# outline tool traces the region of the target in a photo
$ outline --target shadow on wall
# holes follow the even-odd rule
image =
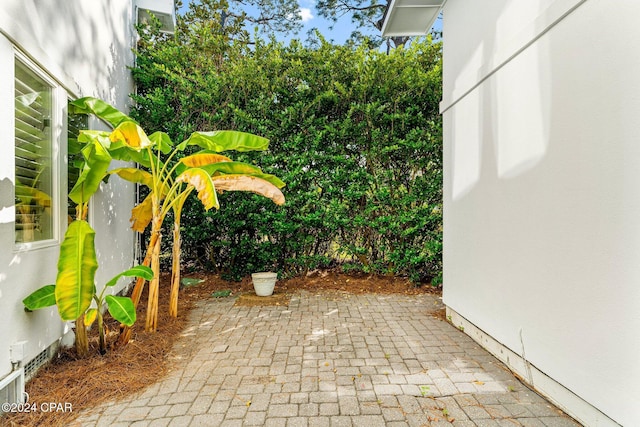
[[[66,76],[55,76],[72,80],[63,82],[78,96],[92,95],[122,107],[128,104],[128,97],[133,87],[127,66],[133,63],[132,49],[135,38],[132,20],[133,14],[131,0],[88,2],[80,0],[69,0],[64,2],[27,0],[11,0],[12,5],[6,6],[9,16],[16,17],[29,16],[29,19],[14,19],[16,27],[9,30],[28,38],[22,47],[26,49],[33,47],[40,50],[33,55],[37,61],[40,53],[46,53],[48,60],[53,62],[52,66],[59,67],[65,72]],[[42,63],[45,67],[50,64]]]
[[[8,178],[4,178],[0,180],[0,211],[6,208],[12,207],[15,205],[14,190],[14,185],[12,181]]]
[[[94,3],[81,0],[68,0],[64,2],[36,0],[4,0],[8,3],[3,7],[8,16],[17,18],[8,23],[7,31],[15,36],[17,43],[48,71],[61,81],[71,92],[70,96],[94,96],[104,100],[122,110],[126,111],[130,103],[129,96],[133,89],[131,74],[128,67],[134,63],[132,49],[136,40],[131,0],[102,0]],[[131,259],[133,239],[128,220],[133,201],[132,185],[119,180],[117,184],[102,185],[98,195],[91,202],[94,215],[93,222],[99,234],[96,244],[100,245],[99,240],[109,240],[109,250],[102,248],[103,255],[99,261],[106,266],[108,261],[117,258],[121,263]],[[7,199],[13,192],[13,182],[3,180],[0,196],[0,214],[4,205],[13,206],[14,200]],[[101,123],[92,119],[90,128]],[[17,19],[24,16],[30,19]],[[124,236],[123,230],[130,234]],[[14,215],[6,215],[7,219]]]
[[[497,16],[492,17],[490,22],[497,22],[496,26],[475,39],[478,43],[470,49],[470,54],[454,84],[454,95],[473,89],[456,103],[451,115],[453,169],[452,174],[452,200],[459,200],[472,190],[481,179],[507,179],[514,178],[534,168],[542,159],[548,151],[551,111],[551,102],[548,63],[548,48],[541,40],[526,48],[518,57],[518,61],[508,61],[509,57],[505,52],[502,39],[514,39],[503,35],[514,29],[508,27],[515,22],[522,24],[522,18],[513,18],[515,3],[504,3]],[[537,16],[540,1],[528,4],[532,12],[530,20]]]

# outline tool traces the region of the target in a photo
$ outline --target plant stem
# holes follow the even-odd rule
[[[139,276],[136,280],[131,296],[135,308],[137,308],[144,288],[145,279]],[[156,244],[158,238],[158,234],[151,234],[150,241],[142,265],[150,267],[153,250]],[[120,334],[118,341],[118,345],[122,346],[127,344],[131,338],[131,327],[125,325],[121,325]]]
[[[178,311],[178,301],[180,281],[181,272],[180,271],[180,258],[181,246],[180,223],[179,213],[178,212],[174,222],[172,258],[172,272],[170,296],[170,301],[169,314],[173,317],[177,317]]]
[[[152,249],[151,268],[154,274],[153,278],[149,285],[149,292],[145,328],[146,332],[155,332],[157,327],[158,304],[159,290],[159,283],[160,263],[159,259],[160,255],[162,218],[154,217],[152,225],[152,235],[157,234],[156,243]]]
[[[86,328],[84,322],[84,314],[76,319],[76,328],[75,333],[76,335],[75,346],[78,357],[86,357],[88,354],[88,340]]]
[[[101,355],[107,354],[106,353],[106,340],[104,328],[103,317],[101,310],[101,307],[98,307],[97,312],[98,319],[99,339],[99,350]]]

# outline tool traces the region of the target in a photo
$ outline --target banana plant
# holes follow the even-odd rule
[[[104,324],[102,307],[106,304],[108,311],[114,319],[128,326],[133,325],[136,319],[136,311],[132,301],[129,297],[105,295],[107,288],[113,287],[121,277],[141,277],[147,280],[152,280],[153,273],[150,268],[143,266],[137,266],[127,270],[115,276],[104,285],[101,292],[97,294],[93,280],[97,266],[97,262],[93,248],[93,237],[95,233],[85,221],[77,220],[72,223],[68,231],[61,249],[59,268],[60,272],[55,285],[47,285],[35,291],[23,300],[24,307],[30,311],[57,305],[60,317],[64,320],[74,320],[82,317],[84,327],[89,327],[97,318],[99,337],[99,352],[104,355],[106,351],[106,332]],[[60,264],[71,264],[73,263],[82,264],[82,268],[61,268]],[[77,283],[81,285],[77,292],[68,286],[69,283]],[[77,255],[70,252],[79,247],[83,247],[82,253]],[[77,238],[82,244],[75,244]],[[90,306],[92,302],[96,303],[94,307]],[[82,277],[73,277],[77,274]]]
[[[154,134],[147,139],[157,141],[155,149],[148,147],[149,171],[131,168],[120,168],[110,172],[126,180],[147,186],[150,192],[146,199],[133,209],[132,216],[133,229],[142,232],[151,223],[151,233],[149,250],[151,254],[151,266],[155,276],[149,287],[149,296],[145,329],[152,332],[157,328],[159,260],[161,239],[161,227],[168,212],[174,210],[174,223],[172,273],[169,314],[175,317],[178,313],[178,295],[180,279],[180,218],[182,208],[189,194],[194,191],[206,210],[220,207],[216,192],[231,191],[250,191],[271,198],[277,205],[285,202],[280,188],[285,184],[274,176],[263,173],[259,168],[246,164],[233,161],[217,152],[229,150],[245,151],[266,149],[268,142],[265,138],[246,133],[233,131],[213,132],[195,132],[186,140],[171,149],[165,161],[161,160],[159,143],[173,145],[165,135]],[[137,138],[143,139],[147,137],[141,128],[127,124],[127,130],[115,129],[111,140],[125,139],[129,145],[135,145]],[[189,145],[198,145],[203,150],[174,162],[171,161]],[[134,289],[132,297],[136,304],[144,282],[139,282]]]
[[[154,332],[157,327],[159,280],[159,263],[162,222],[171,209],[175,214],[171,293],[169,313],[176,317],[180,276],[180,214],[187,197],[194,190],[205,209],[220,208],[216,192],[233,191],[249,191],[268,197],[277,204],[284,204],[284,196],[280,190],[285,184],[274,176],[262,172],[259,168],[240,162],[234,162],[229,158],[218,153],[231,150],[240,152],[267,150],[269,140],[249,133],[230,131],[195,132],[175,147],[167,134],[159,131],[148,136],[138,123],[104,102],[93,98],[85,98],[71,103],[72,112],[92,114],[104,120],[114,128],[111,132],[87,131],[80,142],[100,145],[114,159],[136,162],[145,169],[121,168],[110,172],[126,180],[147,186],[150,191],[148,197],[132,210],[132,229],[142,232],[151,224],[150,241],[143,265],[150,266],[155,275],[149,285],[149,294],[145,330]],[[102,162],[99,166],[88,167],[86,185],[90,192],[104,169]],[[145,282],[141,277],[136,282],[132,295],[132,301],[137,307]],[[201,149],[198,153],[175,160],[189,146],[196,146]],[[131,331],[125,327],[121,342],[126,344]],[[96,153],[103,153],[98,147],[94,147]],[[90,173],[96,171],[95,176]]]
[[[94,281],[97,264],[94,244],[95,232],[86,221],[89,200],[99,187],[100,183],[105,176],[112,159],[111,151],[132,157],[138,157],[136,147],[124,147],[120,144],[113,146],[106,132],[82,130],[76,140],[69,140],[69,152],[73,154],[81,153],[80,174],[76,183],[69,193],[69,198],[77,204],[76,213],[76,220],[70,223],[61,246],[56,284],[46,286],[36,291],[25,299],[25,307],[38,308],[54,304],[58,306],[58,312],[63,320],[75,320],[76,330],[76,349],[79,356],[88,354],[88,341],[86,331],[86,314],[92,299],[96,298]],[[107,104],[93,98],[84,98],[70,103],[70,113],[93,113],[100,116],[113,126],[133,120]],[[120,304],[119,300],[109,297],[107,303]],[[104,288],[101,294],[99,308],[102,304]],[[105,337],[100,324],[101,339]]]
[[[86,130],[81,130],[77,140],[69,140],[69,152],[73,154],[81,153],[80,167],[80,174],[74,186],[70,191],[68,196],[76,205],[76,220],[86,221],[89,202],[94,193],[98,190],[100,183],[104,178],[113,158],[111,152],[117,153],[124,151],[135,153],[135,149],[120,147],[113,147],[106,132]],[[133,119],[105,103],[94,98],[86,97],[69,104],[69,114],[94,114],[114,126],[126,121],[132,121]],[[88,341],[84,312],[76,320],[76,351],[82,357],[88,353]],[[66,285],[77,290],[69,294],[80,301],[82,294],[76,291],[82,288],[70,283]],[[69,268],[75,268],[72,264]]]

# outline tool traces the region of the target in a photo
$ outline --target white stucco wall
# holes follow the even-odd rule
[[[23,248],[17,251],[14,244],[13,194],[14,148],[13,132],[14,122],[13,67],[14,49],[18,49],[59,84],[60,111],[63,116],[67,95],[71,98],[90,95],[101,98],[126,111],[130,102],[128,96],[133,90],[131,77],[126,67],[133,63],[132,44],[134,37],[132,0],[65,0],[3,0],[0,4],[0,63],[4,64],[0,71],[0,121],[0,190],[2,194],[0,208],[0,310],[4,314],[0,332],[0,379],[10,371],[9,345],[18,341],[27,341],[25,363],[69,331],[69,326],[61,322],[54,308],[28,313],[23,312],[22,299],[37,288],[55,282],[59,244],[36,249]],[[97,274],[97,284],[101,284],[133,263],[134,236],[129,227],[129,219],[134,200],[134,186],[113,178],[92,201],[90,221],[97,233],[96,244],[100,264]],[[66,118],[57,124],[56,131],[61,143],[56,154],[60,159],[64,159],[66,148]],[[62,203],[66,203],[66,166],[61,162],[61,176],[57,187]],[[66,228],[66,206],[60,206],[59,242]]]
[[[626,426],[640,425],[640,126],[640,2],[633,0],[613,2],[602,0],[495,0],[491,1],[449,0],[444,8],[444,93],[442,106],[445,138],[444,225],[444,303],[485,332],[539,369],[616,422]],[[587,425],[607,425],[606,417],[580,420]]]

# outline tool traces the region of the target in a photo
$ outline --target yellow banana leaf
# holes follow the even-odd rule
[[[231,175],[245,175],[257,177],[269,182],[279,188],[283,188],[286,184],[278,178],[276,176],[264,173],[260,168],[243,162],[237,162],[234,161],[230,162],[224,162],[206,165],[201,167],[214,177],[222,174]]]
[[[110,135],[110,140],[113,142],[121,141],[133,149],[139,150],[153,146],[153,142],[149,138],[141,127],[137,124],[131,121],[125,121],[115,128]]]
[[[98,312],[96,308],[92,308],[86,311],[84,318],[84,323],[86,327],[89,327],[93,324],[97,317]]]
[[[86,221],[76,220],[70,224],[60,249],[58,264],[58,271],[55,288],[55,297],[60,316],[64,320],[75,320],[89,308],[95,288],[94,283],[95,272],[98,266],[94,244],[95,232]]]
[[[150,193],[144,200],[132,209],[132,214],[130,220],[132,224],[131,228],[135,231],[142,233],[146,228],[152,219],[152,196]]]
[[[225,156],[219,154],[211,153],[196,153],[196,154],[184,157],[179,161],[189,167],[198,167],[211,164],[223,162],[231,162],[232,160]]]
[[[219,206],[216,192],[211,177],[205,170],[198,168],[189,168],[177,177],[176,182],[184,182],[192,186],[196,189],[198,198],[202,203],[205,209],[207,210],[214,207],[218,210]]]
[[[217,191],[246,191],[255,193],[271,199],[276,205],[283,205],[285,202],[285,197],[278,187],[267,181],[258,177],[241,175],[221,175],[219,176],[211,177]]]
[[[142,184],[147,186],[148,188],[153,189],[153,178],[152,174],[144,170],[135,168],[120,168],[109,171],[110,174],[116,174],[125,180],[130,182]]]

